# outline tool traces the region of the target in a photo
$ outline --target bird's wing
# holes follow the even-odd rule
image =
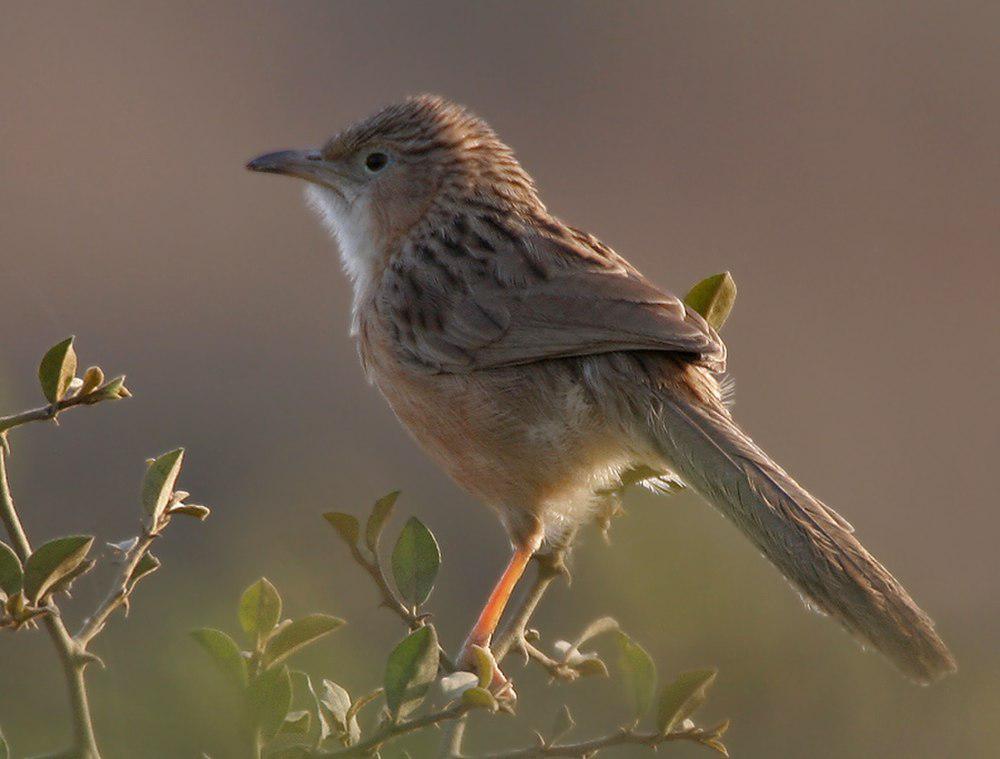
[[[725,369],[725,347],[715,330],[678,298],[654,286],[623,259],[589,235],[555,225],[551,231],[512,229],[479,219],[460,226],[459,231],[439,232],[395,256],[385,273],[376,306],[398,330],[394,336],[406,357],[413,363],[433,372],[456,373],[523,364],[548,359],[634,350],[676,352],[717,372]]]

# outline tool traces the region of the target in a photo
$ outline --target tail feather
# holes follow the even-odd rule
[[[858,541],[849,522],[809,494],[741,431],[722,408],[715,409],[677,397],[664,398],[663,416],[656,435],[660,449],[682,480],[732,520],[794,585],[822,611],[836,618],[853,634],[882,652],[910,677],[924,684],[955,670],[957,665],[929,619],[892,575]]]

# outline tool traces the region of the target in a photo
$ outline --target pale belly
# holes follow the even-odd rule
[[[371,376],[405,427],[434,460],[464,489],[496,509],[515,540],[541,528],[553,539],[588,516],[601,500],[594,494],[619,485],[621,472],[642,459],[624,426],[601,409],[570,361],[556,361],[462,375],[423,374],[402,368],[381,356],[368,359]]]

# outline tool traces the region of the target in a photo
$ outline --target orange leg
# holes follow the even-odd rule
[[[491,639],[512,593],[534,553],[541,543],[540,536],[516,548],[510,561],[490,595],[484,607],[466,640],[459,659],[461,666],[469,663],[468,653],[473,645],[489,647]]]

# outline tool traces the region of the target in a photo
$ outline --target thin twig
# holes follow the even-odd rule
[[[388,723],[383,728],[370,738],[352,746],[331,751],[321,751],[312,753],[312,757],[334,757],[367,756],[374,755],[382,745],[403,735],[431,726],[458,719],[475,707],[459,702],[458,704],[437,712],[430,713],[412,720],[400,723]]]
[[[96,389],[84,395],[78,394],[61,400],[57,403],[7,416],[0,417],[0,433],[4,433],[16,427],[32,422],[53,420],[63,411],[79,406],[92,405],[103,401],[116,399],[101,393],[112,383],[121,378],[115,378]]]
[[[715,738],[713,734],[699,728],[695,728],[663,734],[659,733],[642,733],[624,728],[610,735],[572,744],[538,745],[515,750],[505,751],[483,755],[476,759],[533,759],[537,757],[571,757],[584,758],[593,756],[603,749],[625,745],[634,745],[655,748],[664,743],[678,741],[688,741],[711,747],[708,742]]]
[[[74,728],[74,747],[72,755],[78,759],[99,759],[99,752],[96,743],[84,679],[84,670],[89,658],[68,632],[59,614],[59,609],[51,598],[48,603],[49,613],[42,616],[42,620],[57,651],[64,670],[71,702]],[[0,514],[14,547],[23,564],[31,554],[31,547],[19,518],[10,489],[6,465],[7,450],[0,445]]]
[[[462,743],[467,722],[467,715],[462,715],[445,728],[439,753],[439,759],[459,759],[462,755]]]
[[[128,582],[139,563],[149,550],[158,533],[144,530],[142,535],[126,556],[108,594],[92,615],[87,618],[74,638],[81,648],[85,649],[92,639],[102,631],[109,617],[123,604],[127,603],[131,591]]]
[[[371,576],[382,598],[382,605],[397,614],[408,626],[411,632],[424,625],[427,619],[427,615],[419,614],[406,606],[396,597],[389,585],[376,556],[369,560],[356,544],[350,546],[351,553],[356,562]],[[455,663],[444,649],[439,646],[439,661],[441,669],[448,675],[457,669]]]
[[[547,670],[552,678],[568,681],[576,680],[581,674],[572,667],[549,656],[522,637],[520,641],[515,643],[515,647],[520,647],[528,659],[534,661]]]

